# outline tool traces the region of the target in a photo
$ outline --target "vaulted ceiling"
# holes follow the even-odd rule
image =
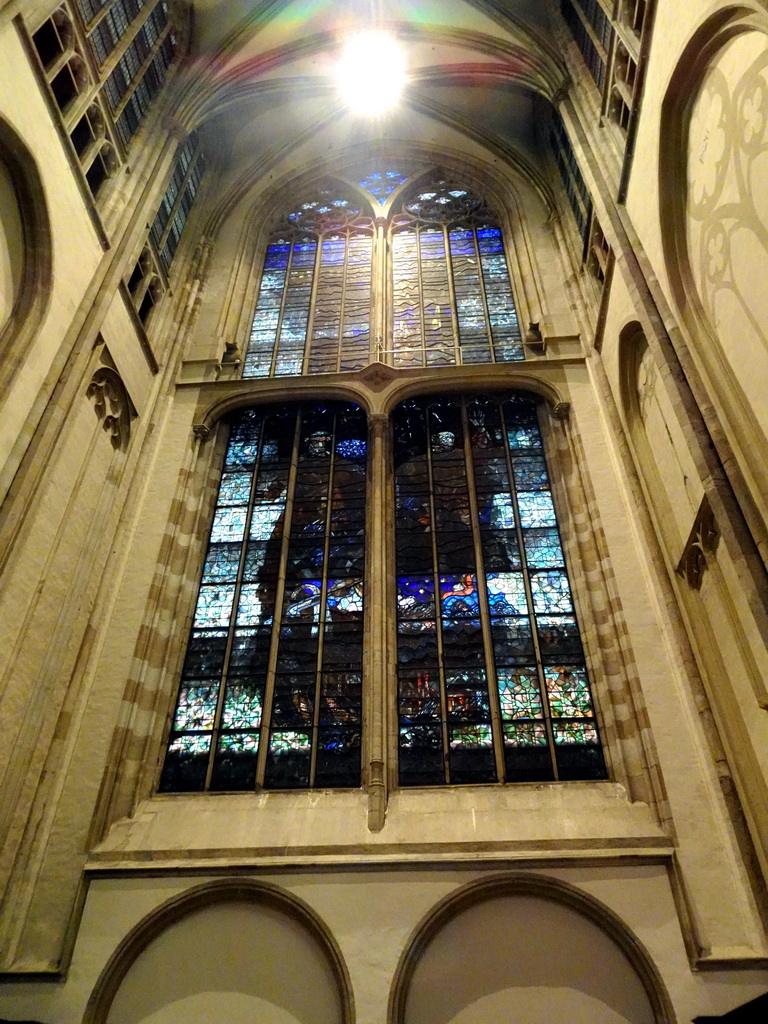
[[[191,51],[178,104],[179,117],[187,126],[201,128],[209,151],[220,158],[223,188],[238,190],[238,182],[285,173],[286,165],[308,166],[334,153],[398,146],[407,151],[435,147],[493,162],[516,156],[532,166],[538,162],[536,122],[543,105],[565,86],[566,70],[555,46],[551,26],[552,0],[242,0],[193,0]],[[349,112],[340,101],[333,76],[343,43],[357,32],[373,27],[385,28],[405,49],[409,82],[400,104],[387,114],[373,120]]]

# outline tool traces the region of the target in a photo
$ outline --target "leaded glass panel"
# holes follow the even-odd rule
[[[464,187],[439,179],[407,198],[391,224],[392,336],[392,359],[395,366],[406,367],[515,361],[525,357],[500,228],[480,198]]]
[[[507,397],[408,399],[394,412],[398,662],[399,770],[402,785],[605,778],[605,769],[583,653],[559,536],[534,399],[523,393]]]
[[[364,518],[366,466],[366,422],[357,406],[327,403],[243,411],[233,419],[160,790],[164,792],[271,788],[359,786],[361,745]]]
[[[364,367],[371,360],[371,308],[373,229],[371,219],[364,214],[360,202],[329,186],[285,215],[283,225],[268,245],[243,373],[245,378],[354,371]]]

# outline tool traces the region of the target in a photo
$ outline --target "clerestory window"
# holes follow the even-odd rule
[[[321,374],[357,371],[376,359],[413,372],[466,364],[501,364],[524,358],[501,224],[477,194],[440,174],[410,179],[404,169],[373,170],[346,187],[328,181],[281,218],[267,248],[244,370],[245,378],[304,376],[312,379],[317,400],[258,406],[232,414],[218,495],[160,785],[161,792],[360,787],[372,748],[365,723],[381,716],[392,721],[391,743],[383,753],[389,776],[405,786],[599,779],[607,777],[589,679],[557,522],[535,396],[525,392],[409,397],[371,427],[359,406],[325,398]],[[381,509],[392,510],[391,531],[381,544]],[[376,546],[366,555],[366,524],[375,523]],[[382,656],[375,662],[366,642]]]
[[[505,362],[525,358],[500,223],[481,198],[465,186],[437,175],[408,189],[403,172],[372,172],[360,181],[373,202],[332,182],[289,211],[281,220],[268,245],[242,376],[247,378],[357,371],[375,359],[402,368]],[[386,217],[375,216],[373,204],[389,206]]]

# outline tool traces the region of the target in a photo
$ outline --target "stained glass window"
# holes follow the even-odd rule
[[[399,747],[399,770],[401,785],[534,781],[606,778],[582,646],[558,530],[534,399],[522,393],[506,397],[408,399],[394,411]]]
[[[512,361],[525,358],[500,226],[480,198],[463,186],[439,179],[406,200],[399,215],[394,218],[391,231],[391,262],[393,303],[392,326],[393,363],[399,367],[411,367]]]
[[[327,186],[289,212],[268,245],[244,366],[245,378],[355,371],[378,359],[402,368],[515,361],[525,358],[500,224],[481,198],[463,186],[438,178],[406,195],[374,248],[375,223],[356,197],[336,184]],[[358,182],[380,204],[407,178],[398,170],[375,170]],[[392,298],[387,311],[378,310],[380,322],[386,324],[384,336],[373,338],[371,325],[377,318],[373,295],[382,303],[388,290]],[[391,288],[373,288],[374,281],[382,281],[384,266],[386,260]]]
[[[323,189],[289,213],[268,246],[243,372],[245,378],[351,371],[364,367],[371,359],[371,307],[373,224],[358,202],[334,188]]]
[[[366,421],[359,407],[338,403],[314,403],[240,412],[233,420],[160,788],[163,792],[356,786],[360,786]]]
[[[407,180],[408,175],[402,171],[391,169],[385,170],[376,170],[369,173],[359,181],[360,186],[376,199],[379,204],[383,205],[392,193]]]

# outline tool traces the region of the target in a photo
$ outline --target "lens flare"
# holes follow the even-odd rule
[[[336,71],[337,85],[343,101],[353,112],[374,117],[392,108],[398,101],[406,81],[405,55],[401,47],[393,37],[384,32],[371,30],[352,36],[345,44]]]

